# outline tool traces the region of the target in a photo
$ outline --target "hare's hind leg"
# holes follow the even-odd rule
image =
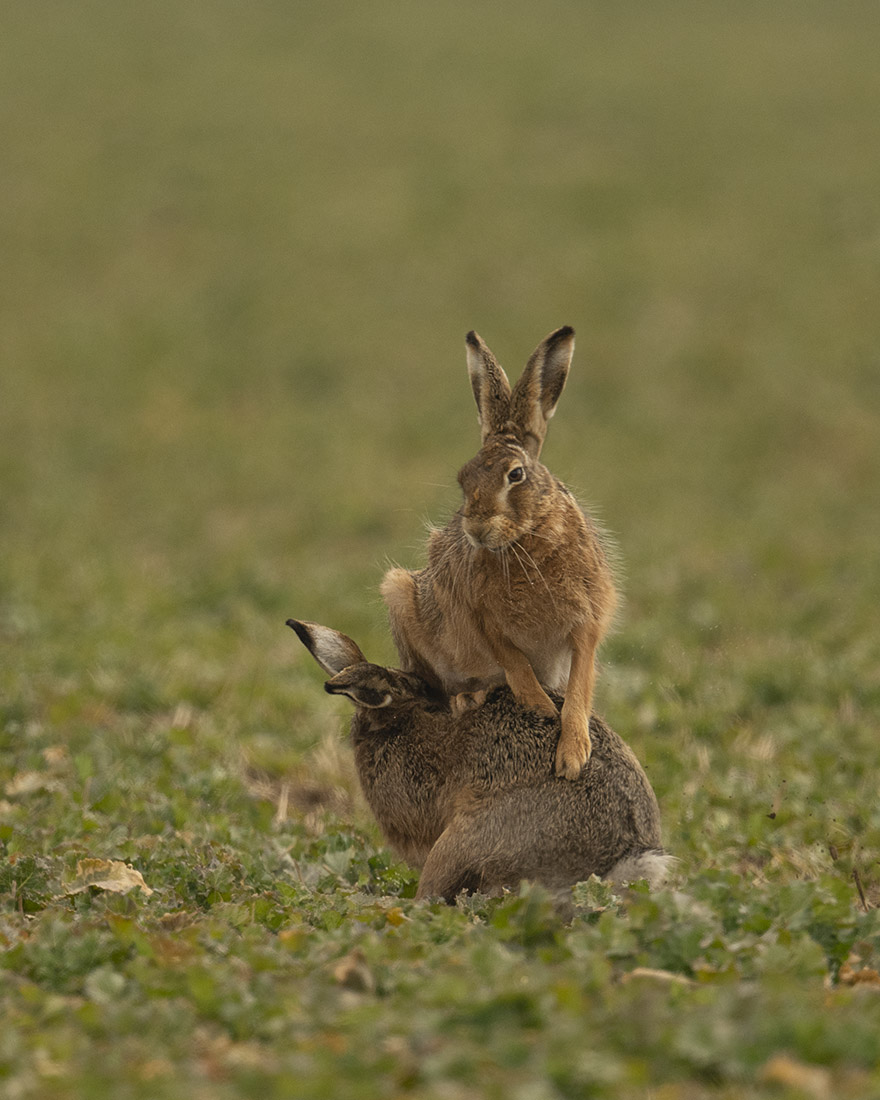
[[[462,827],[460,820],[448,826],[434,844],[423,866],[416,895],[417,900],[439,897],[451,904],[460,892],[473,893],[484,889],[482,872],[474,857],[480,850],[479,837],[469,825]]]
[[[441,682],[426,655],[426,647],[418,611],[416,581],[416,574],[403,568],[392,568],[385,574],[380,587],[380,592],[388,610],[392,639],[397,649],[402,670],[419,675],[433,685],[441,687]]]
[[[585,763],[589,760],[592,750],[589,728],[595,679],[595,658],[599,640],[595,627],[587,626],[572,633],[573,651],[571,669],[562,710],[562,729],[557,748],[556,763],[556,774],[570,780],[576,779]]]

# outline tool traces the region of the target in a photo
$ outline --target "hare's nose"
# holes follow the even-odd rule
[[[483,545],[489,526],[487,522],[481,519],[472,516],[468,516],[465,512],[465,521],[463,525],[465,533],[473,545]]]

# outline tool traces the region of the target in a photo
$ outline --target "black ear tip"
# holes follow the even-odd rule
[[[555,342],[556,341],[570,338],[575,335],[575,331],[572,326],[567,325],[560,328],[553,334],[551,339]]]
[[[479,348],[479,338],[474,330],[470,330],[466,335],[466,343],[473,348]]]
[[[308,646],[311,638],[311,634],[305,624],[293,618],[286,620],[286,625],[293,629],[301,641]]]

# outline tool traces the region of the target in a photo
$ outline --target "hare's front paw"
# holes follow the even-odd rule
[[[514,695],[518,703],[531,709],[547,717],[558,718],[559,710],[547,693],[536,682],[533,689],[527,690],[514,691]]]
[[[539,700],[534,705],[534,709],[539,713],[555,719],[559,718],[559,709],[547,695],[543,700]]]
[[[452,715],[457,717],[470,710],[483,704],[488,694],[488,690],[480,690],[472,692],[462,692],[451,696],[449,702]]]
[[[580,714],[562,713],[562,730],[557,748],[556,761],[556,775],[569,780],[576,779],[590,757],[592,749],[588,720]]]

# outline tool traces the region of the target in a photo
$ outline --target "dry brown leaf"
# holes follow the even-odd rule
[[[683,975],[664,970],[645,967],[637,967],[623,975],[621,979],[623,983],[636,979],[649,979],[668,984],[687,986],[692,986],[696,984],[693,980]]]
[[[360,948],[356,948],[338,961],[333,968],[333,976],[337,983],[352,991],[371,993],[375,991],[375,979]]]
[[[148,896],[154,892],[145,882],[141,873],[123,862],[98,859],[84,859],[77,862],[76,877],[64,887],[67,894],[75,894],[93,887],[116,893],[125,894],[136,888],[140,889]]]
[[[69,754],[66,745],[52,745],[44,748],[41,754],[49,767],[57,767],[66,763],[69,758]]]
[[[855,969],[845,962],[841,967],[839,974],[840,983],[851,986],[862,985],[877,987],[880,991],[880,974],[876,969],[865,967]]]
[[[175,932],[179,931],[193,923],[194,919],[193,915],[183,910],[172,911],[160,915],[159,922],[164,931]]]
[[[818,1100],[824,1100],[831,1095],[831,1077],[829,1072],[821,1067],[808,1065],[797,1060],[786,1054],[777,1054],[770,1058],[761,1070],[759,1075],[762,1082],[794,1088]]]
[[[57,789],[57,781],[44,772],[32,771],[25,771],[16,774],[6,785],[5,792],[8,797],[13,797],[30,794],[43,789]]]

